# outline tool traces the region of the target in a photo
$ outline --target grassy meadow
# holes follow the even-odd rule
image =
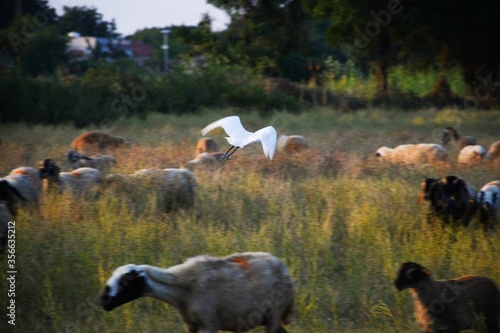
[[[406,261],[416,261],[433,271],[437,278],[450,278],[467,274],[483,274],[500,283],[500,233],[481,230],[476,217],[468,228],[441,228],[439,223],[427,224],[428,203],[417,204],[422,175],[437,177],[456,173],[478,188],[490,180],[500,179],[500,169],[482,165],[472,168],[439,169],[428,165],[404,168],[382,164],[373,157],[379,146],[391,147],[406,143],[438,142],[442,128],[453,125],[462,134],[475,136],[484,148],[499,139],[500,111],[425,110],[417,112],[373,109],[344,114],[325,107],[293,115],[278,111],[268,118],[261,118],[257,112],[241,114],[242,122],[248,130],[256,130],[272,123],[280,134],[304,134],[311,148],[300,156],[287,157],[277,153],[273,161],[266,160],[259,145],[238,150],[231,160],[215,170],[196,170],[198,185],[194,209],[165,214],[156,209],[154,197],[142,194],[144,203],[141,207],[130,206],[125,199],[104,188],[84,199],[75,200],[59,195],[43,196],[40,211],[21,211],[16,220],[16,327],[6,324],[7,289],[5,256],[0,273],[0,332],[187,332],[176,309],[157,300],[142,298],[107,313],[97,305],[97,295],[114,269],[126,263],[148,264],[166,267],[180,263],[189,257],[201,254],[221,256],[240,251],[267,251],[282,259],[289,267],[295,282],[295,311],[288,332],[419,332],[413,313],[413,302],[408,291],[398,292],[392,284],[400,264]],[[113,172],[130,173],[143,168],[177,167],[194,158],[194,149],[202,127],[224,115],[239,114],[238,110],[204,110],[199,114],[183,116],[150,115],[146,120],[126,119],[104,126],[103,131],[131,139],[133,146],[113,152],[119,163]],[[0,129],[0,174],[5,175],[18,166],[36,166],[40,159],[53,158],[68,172],[64,157],[73,139],[84,131],[70,126],[31,126],[20,124],[1,124]],[[211,135],[224,151],[228,146],[221,132]],[[457,152],[448,147],[454,161]]]

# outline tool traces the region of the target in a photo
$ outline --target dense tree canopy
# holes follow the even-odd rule
[[[206,0],[211,4],[227,12],[232,20],[225,31],[215,32],[211,30],[211,18],[206,14],[197,26],[169,26],[143,29],[126,38],[150,44],[154,49],[150,62],[163,64],[163,37],[159,31],[169,28],[169,58],[174,59],[202,56],[210,61],[243,66],[270,77],[280,77],[303,82],[324,74],[325,69],[333,63],[340,64],[348,62],[366,77],[375,77],[377,92],[391,92],[389,77],[391,72],[398,65],[410,70],[432,70],[438,74],[440,85],[447,88],[447,70],[458,69],[471,94],[482,81],[489,92],[496,90],[499,70],[500,42],[495,36],[500,35],[500,0],[465,1],[434,0],[405,1],[396,0]],[[64,7],[64,12],[59,18],[45,1],[27,0],[0,0],[0,57],[2,66],[21,66],[25,72],[35,75],[53,73],[58,64],[64,63],[64,38],[69,31],[76,31],[83,35],[113,38],[118,35],[114,22],[104,21],[97,8],[79,7]]]
[[[47,0],[0,0],[0,29],[8,28],[15,20],[19,20],[26,15],[36,16],[41,18],[46,16],[47,24],[53,23],[57,17],[55,10],[49,7]]]
[[[111,37],[115,37],[116,26],[113,19],[112,23],[102,20],[102,14],[99,13],[96,8],[80,7],[73,7],[63,6],[64,13],[59,20],[59,28],[63,33],[76,32],[83,36]]]

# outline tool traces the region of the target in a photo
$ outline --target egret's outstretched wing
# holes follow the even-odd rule
[[[257,131],[250,136],[243,142],[243,146],[245,146],[256,143],[260,142],[262,144],[264,155],[272,160],[276,149],[277,141],[277,131],[271,126],[269,126],[264,128]]]
[[[211,131],[219,127],[223,128],[226,133],[228,134],[229,138],[227,138],[229,143],[236,146],[241,146],[241,142],[254,133],[248,131],[242,126],[239,116],[230,116],[218,120],[210,124],[203,128],[201,132],[203,136],[204,136]]]

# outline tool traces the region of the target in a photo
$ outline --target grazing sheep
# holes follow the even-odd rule
[[[477,210],[476,195],[477,191],[473,186],[463,179],[452,175],[442,179],[441,181],[445,187],[446,197],[449,199],[447,207],[454,221],[461,220],[464,226],[467,226],[470,221]]]
[[[495,141],[497,142],[492,143],[489,148],[487,154],[491,162],[498,163],[500,162],[500,141]]]
[[[478,145],[468,145],[461,149],[458,156],[457,161],[459,164],[468,165],[472,165],[480,163],[483,159],[487,157],[487,153],[486,151],[482,146]]]
[[[200,154],[199,154],[195,159],[188,162],[187,162],[185,167],[189,170],[193,171],[195,169],[200,166],[207,167],[213,167],[217,165],[222,165],[223,161],[221,161],[222,156],[223,158],[224,153],[220,152],[216,152],[212,153],[205,152]]]
[[[425,200],[430,201],[429,208],[429,212],[427,216],[428,222],[430,222],[431,216],[434,215],[443,216],[445,224],[449,223],[448,219],[447,208],[447,201],[449,200],[446,196],[445,190],[443,185],[439,179],[431,178],[426,178],[420,185],[421,188],[418,203],[422,202]]]
[[[57,188],[63,192],[66,192],[75,195],[80,195],[87,192],[96,184],[102,182],[102,174],[96,169],[86,167],[77,169],[71,172],[60,172],[59,166],[51,159],[46,159],[39,162],[39,173],[40,177],[43,181],[44,190],[48,190],[53,188]]]
[[[17,215],[16,205],[21,202],[25,204],[30,204],[37,208],[42,185],[42,184],[39,176],[37,170],[31,167],[20,167],[11,171],[10,174],[0,179],[0,200],[5,201],[11,213],[15,216]]]
[[[72,169],[75,169],[83,167],[88,167],[92,168],[97,169],[101,172],[106,172],[113,167],[116,163],[116,161],[114,157],[106,155],[94,155],[89,157],[82,155],[75,151],[70,151],[67,155],[67,159],[68,163]]]
[[[469,145],[476,145],[476,140],[474,137],[468,136],[463,136],[463,137],[459,135],[458,131],[451,127],[446,127],[443,131],[441,140],[442,144],[446,144],[451,141],[453,145],[458,150],[456,151],[460,151],[465,147]]]
[[[197,156],[202,153],[216,153],[220,151],[218,146],[216,142],[212,139],[207,137],[203,138],[200,138],[197,143],[196,150],[196,154]]]
[[[288,136],[282,135],[278,138],[277,147],[278,151],[289,154],[299,153],[308,148],[307,142],[303,136],[297,135],[292,135]]]
[[[475,199],[476,195],[476,189],[464,180],[455,176],[448,176],[442,179],[426,178],[421,184],[421,192],[419,198],[419,202],[426,200],[430,201],[430,209],[428,217],[429,222],[430,218],[433,214],[443,217],[443,224],[449,224],[449,217],[451,216],[454,222],[461,220],[464,225],[467,226],[475,212],[477,207]]]
[[[421,330],[427,332],[457,333],[463,330],[478,328],[484,318],[488,333],[497,333],[500,310],[500,293],[494,281],[486,277],[480,276],[464,276],[450,280],[436,280],[432,277],[432,273],[417,263],[411,262],[406,262],[401,267],[398,273],[395,285],[398,290],[410,289],[415,305],[415,314]]]
[[[3,254],[7,242],[9,226],[9,222],[13,222],[13,219],[5,202],[1,201],[0,202],[0,254]]]
[[[128,146],[125,138],[113,136],[103,132],[97,131],[90,131],[85,133],[84,133],[75,139],[71,144],[71,148],[76,151],[83,154],[98,151],[102,151],[106,149],[110,149],[117,148],[124,146]]]
[[[414,164],[426,163],[430,164],[439,163],[448,163],[448,153],[445,148],[437,144],[404,144],[406,145],[401,145],[394,148],[382,147],[377,150],[376,156],[395,164]]]
[[[116,269],[108,280],[100,295],[100,302],[105,310],[110,311],[119,306],[141,297],[153,297],[174,306],[180,313],[190,332],[214,333],[218,331],[245,332],[257,326],[265,326],[268,333],[287,333],[283,326],[289,322],[289,316],[293,306],[293,282],[287,267],[277,258],[268,253],[246,252],[237,253],[221,258],[206,256],[192,257],[182,264],[165,269],[153,266],[129,264]]]
[[[109,175],[105,177],[105,183],[109,186],[113,184],[117,185],[118,187],[134,194],[141,191],[145,191],[158,194],[158,206],[163,207],[168,212],[180,208],[188,208],[194,205],[195,188],[197,184],[196,178],[192,172],[186,169],[167,168],[169,169],[146,169],[140,170],[130,175]]]
[[[480,213],[480,221],[486,225],[491,220],[491,225],[496,227],[497,221],[497,211],[498,205],[500,201],[500,181],[493,181],[486,184],[481,188],[477,194],[477,202]]]

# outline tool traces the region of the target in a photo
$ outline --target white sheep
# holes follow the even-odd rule
[[[179,207],[192,207],[194,203],[195,189],[197,182],[196,178],[190,170],[186,169],[169,168],[167,169],[146,169],[140,170],[130,175],[109,175],[105,177],[105,183],[109,185],[113,184],[118,185],[121,189],[134,194],[141,191],[145,191],[157,194],[158,205],[164,208],[167,212],[175,209]]]
[[[449,154],[445,148],[438,144],[427,144],[423,143],[421,144],[407,144],[398,146],[394,148],[382,147],[377,150],[376,156],[395,164],[413,164],[426,163],[430,164],[439,163],[449,163]]]
[[[0,200],[5,201],[10,211],[15,216],[17,212],[15,205],[22,202],[31,205],[34,207],[38,207],[42,184],[41,180],[36,169],[31,167],[18,167],[10,172],[7,176],[0,178]]]
[[[103,180],[101,173],[96,169],[86,167],[77,169],[71,172],[60,172],[59,166],[51,159],[46,159],[39,162],[39,173],[40,177],[43,181],[43,185],[45,190],[53,188],[57,188],[63,192],[75,195],[80,195],[88,192],[93,187]]]
[[[70,151],[67,155],[67,160],[69,165],[72,169],[76,169],[84,167],[88,167],[96,169],[102,172],[106,172],[110,170],[116,163],[116,159],[114,157],[107,155],[93,155],[89,157],[82,155],[75,151]]]
[[[482,146],[478,145],[468,145],[460,150],[457,160],[457,164],[468,165],[474,165],[480,163],[483,159],[487,158],[487,152]]]
[[[292,135],[288,136],[286,135],[282,135],[278,138],[277,147],[278,151],[288,154],[292,154],[301,152],[309,147],[307,142],[303,136],[297,135]]]
[[[9,226],[9,222],[13,223],[13,219],[5,202],[1,201],[0,202],[0,254],[4,253],[5,246],[7,242]]]
[[[192,257],[182,264],[166,268],[144,265],[129,264],[117,268],[107,282],[100,295],[100,302],[105,310],[110,311],[119,306],[141,297],[152,297],[172,305],[179,311],[190,332],[214,333],[218,331],[246,332],[257,326],[265,326],[268,333],[287,333],[283,326],[289,322],[294,300],[293,282],[288,269],[280,259],[268,253],[258,252],[237,253],[221,258],[206,256]]]
[[[199,154],[198,154],[196,158],[186,163],[185,168],[192,171],[197,168],[200,167],[213,167],[218,165],[222,165],[223,161],[221,161],[221,157],[225,154],[221,152],[214,152],[210,153],[208,152],[204,152]]]
[[[491,220],[494,227],[497,223],[497,214],[498,206],[500,202],[500,181],[493,181],[486,184],[477,192],[477,196],[476,200],[480,213],[480,221],[486,224]]]

